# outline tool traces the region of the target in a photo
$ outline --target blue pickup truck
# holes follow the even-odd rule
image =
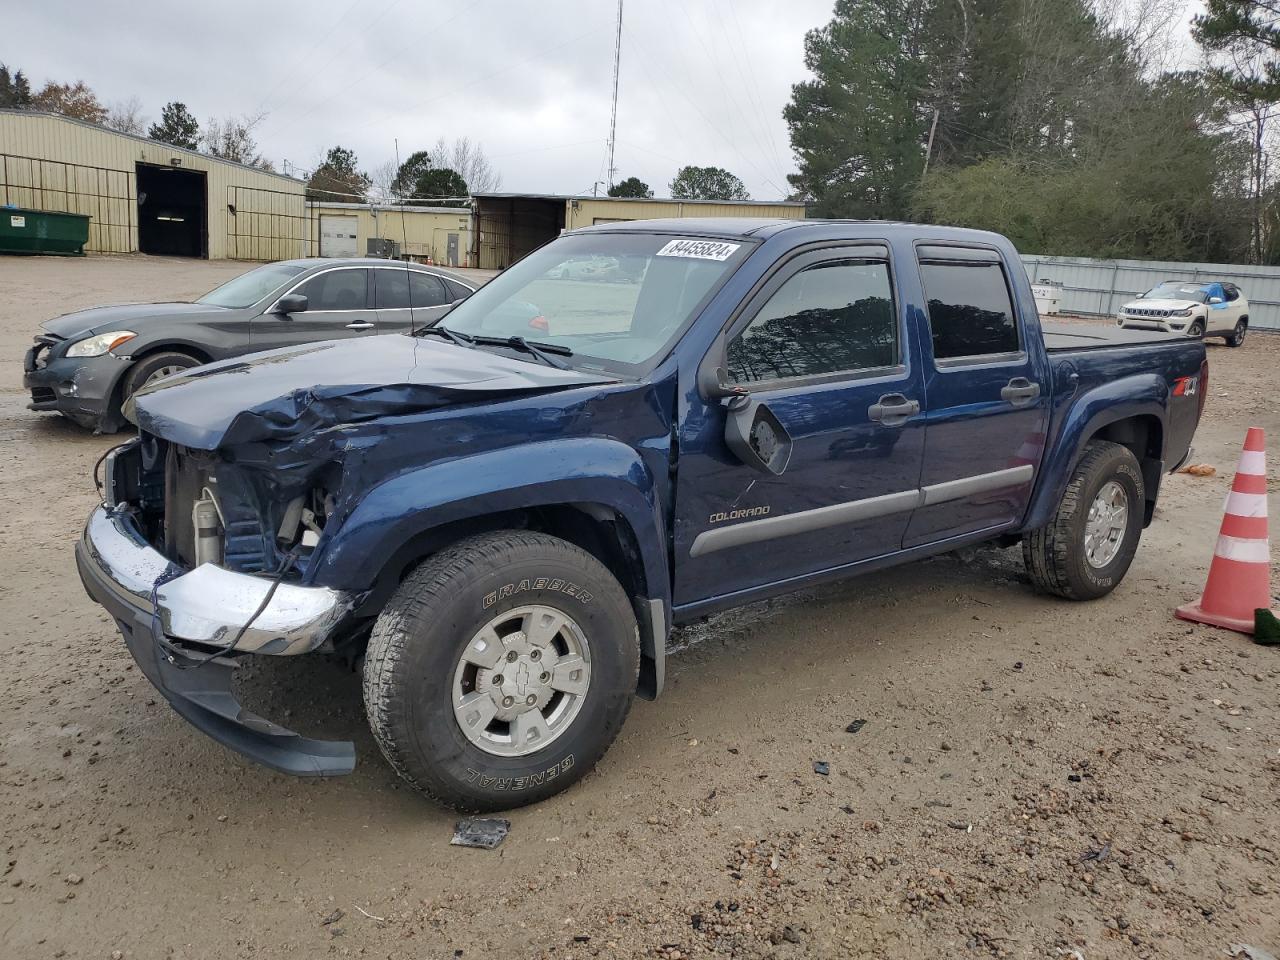
[[[540,800],[572,783],[596,762],[620,731],[635,695],[655,699],[663,688],[664,652],[671,627],[747,602],[985,541],[1021,546],[1031,579],[1042,591],[1078,601],[1100,598],[1120,583],[1151,520],[1162,476],[1186,461],[1205,398],[1207,367],[1203,343],[1178,336],[1081,325],[1041,326],[1018,254],[1005,238],[985,232],[890,223],[687,219],[602,225],[565,234],[523,259],[418,334],[305,344],[198,367],[142,388],[125,406],[139,436],[107,454],[98,472],[105,502],[91,514],[75,556],[89,595],[109,611],[142,670],[181,715],[219,742],[273,768],[301,775],[341,775],[354,767],[353,744],[305,738],[241,707],[231,677],[243,657],[338,653],[360,668],[368,717],[384,756],[415,788],[458,809],[491,810]]]

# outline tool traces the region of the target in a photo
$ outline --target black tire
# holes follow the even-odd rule
[[[128,399],[154,376],[168,368],[174,368],[172,372],[182,369],[187,369],[200,365],[202,361],[188,354],[176,351],[166,351],[146,356],[134,363],[125,376],[121,397],[121,402]]]
[[[1087,446],[1074,471],[1054,519],[1047,526],[1027,533],[1023,539],[1024,563],[1035,585],[1043,591],[1074,600],[1097,599],[1111,592],[1123,579],[1134,557],[1141,534],[1145,505],[1145,487],[1138,460],[1128,448],[1108,441],[1093,441]],[[1121,485],[1127,497],[1127,521],[1118,551],[1105,566],[1095,567],[1088,560],[1085,548],[1085,529],[1090,508],[1102,487],[1113,479]]]
[[[512,530],[480,535],[458,543],[423,562],[403,582],[375,623],[367,650],[363,687],[368,720],[384,756],[401,777],[432,799],[464,811],[493,811],[537,802],[569,786],[592,768],[619,733],[634,699],[639,669],[638,629],[632,606],[620,584],[598,560],[578,547],[546,534]],[[463,732],[452,707],[455,672],[463,651],[481,628],[503,612],[536,603],[573,617],[588,641],[591,666],[590,681],[577,714],[546,747],[522,757],[497,756],[478,747]]]
[[[1241,318],[1237,323],[1232,333],[1224,338],[1227,346],[1234,348],[1241,346],[1245,340],[1247,334],[1248,322],[1248,318]]]
[[[1203,320],[1198,319],[1193,322],[1188,330],[1187,336],[1194,339],[1202,339],[1205,334],[1205,324]]]

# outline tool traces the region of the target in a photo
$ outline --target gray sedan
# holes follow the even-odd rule
[[[266,264],[225,283],[191,303],[128,304],[82,310],[48,320],[24,359],[24,387],[31,392],[30,410],[57,412],[96,432],[112,432],[123,427],[122,403],[144,384],[194,366],[239,355],[309,342],[384,333],[409,333],[440,318],[452,303],[473,293],[475,284],[444,271],[391,261],[366,259],[304,259]]]

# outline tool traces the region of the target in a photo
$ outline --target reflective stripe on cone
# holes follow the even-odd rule
[[[1175,614],[1181,618],[1253,634],[1256,609],[1270,608],[1270,555],[1268,538],[1266,473],[1263,430],[1255,427],[1249,429],[1231,489],[1224,502],[1224,515],[1204,591],[1199,602],[1178,607]]]

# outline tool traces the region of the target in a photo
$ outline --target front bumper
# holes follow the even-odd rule
[[[1164,332],[1185,333],[1195,318],[1188,318],[1180,317],[1176,318],[1160,319],[1120,316],[1119,321],[1122,328]]]
[[[45,360],[38,345],[27,351],[24,361],[23,386],[32,394],[28,409],[61,413],[82,426],[92,429],[112,430],[120,427],[113,404],[120,380],[133,360],[108,354],[91,358],[58,358]]]
[[[264,601],[270,583],[265,579],[224,570],[208,563],[185,573],[147,544],[126,512],[101,506],[92,513],[75,551],[78,569],[89,596],[109,611],[142,671],[179,714],[213,739],[267,766],[293,775],[322,776],[348,774],[354,767],[354,746],[350,742],[309,740],[243,709],[231,691],[231,678],[241,653],[289,655],[307,652],[321,645],[353,604],[353,596],[327,588],[282,584],[237,645],[233,657],[204,658],[230,645],[240,628]],[[195,643],[213,651],[190,648]]]

